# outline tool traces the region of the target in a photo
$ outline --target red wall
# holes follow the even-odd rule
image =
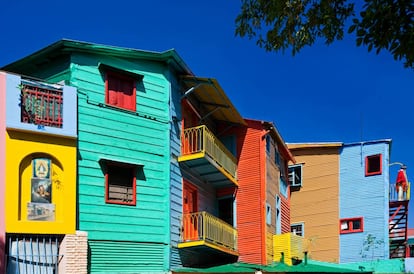
[[[266,264],[266,228],[264,211],[265,195],[265,144],[262,138],[263,132],[261,123],[257,121],[248,121],[248,129],[238,131],[239,162],[238,165],[238,178],[239,188],[237,194],[237,221],[238,237],[239,261],[250,263],[262,264]]]

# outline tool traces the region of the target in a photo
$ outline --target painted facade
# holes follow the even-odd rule
[[[39,271],[57,271],[60,254],[59,247],[65,235],[75,235],[76,223],[76,150],[77,136],[76,89],[69,86],[53,84],[32,80],[13,74],[0,71],[0,103],[4,111],[0,117],[2,130],[1,135],[1,149],[0,164],[3,176],[0,181],[4,204],[6,211],[2,213],[2,234],[1,238],[2,246],[2,252],[6,253],[8,259],[6,273],[13,273],[22,269],[30,269],[34,272]],[[35,260],[27,260],[21,261],[24,257],[39,258]],[[4,261],[0,265],[4,272]],[[38,262],[45,263],[42,267]]]
[[[404,180],[401,195],[397,197],[396,189],[399,185],[390,182],[389,165],[391,140],[380,140],[347,144],[339,143],[321,143],[294,144],[288,145],[298,162],[302,164],[302,184],[291,193],[292,231],[297,228],[296,223],[301,225],[300,234],[309,240],[309,254],[312,259],[341,263],[371,261],[392,258],[404,258],[406,254],[407,230],[407,213],[409,198],[409,184],[406,176]]]
[[[330,262],[339,262],[339,236],[338,232],[339,202],[338,198],[339,194],[339,163],[341,143],[320,143],[316,144],[290,144],[288,145],[298,164],[302,166],[301,183],[298,189],[292,189],[291,194],[291,221],[292,227],[301,228],[301,233],[296,232],[309,240],[309,257],[315,260]]]
[[[341,152],[340,161],[340,187],[339,191],[340,223],[340,263],[380,259],[389,259],[389,220],[389,170],[390,148],[391,140],[384,140],[382,141],[366,142],[351,144],[344,144]],[[368,159],[373,156],[378,156],[378,166],[375,172],[369,173],[368,168]],[[360,228],[355,228],[355,223],[360,221]],[[366,241],[373,242],[372,244]]]
[[[240,261],[261,264],[270,264],[273,260],[273,235],[285,233],[290,231],[290,197],[287,173],[288,161],[295,161],[273,123],[249,119],[245,119],[247,127],[236,131],[239,149],[238,179],[239,185],[237,196],[237,227],[239,235],[238,243],[240,255]]]
[[[172,94],[178,93],[178,75],[192,74],[174,50],[159,53],[113,47],[66,40],[62,40],[6,67],[6,69],[56,82],[63,81],[78,89],[78,229],[88,233],[89,259],[89,272],[94,273],[133,272],[167,272],[170,268],[171,247],[170,192],[170,173],[172,169],[170,162],[170,135],[178,133],[173,131],[170,103]]]
[[[237,244],[238,234],[236,227],[236,214],[235,205],[238,182],[238,149],[235,136],[230,133],[232,128],[244,127],[245,123],[215,79],[195,77],[181,77],[183,88],[181,96],[176,98],[174,105],[177,110],[180,106],[181,112],[176,111],[177,130],[180,127],[181,136],[172,135],[174,153],[172,161],[174,172],[171,172],[171,189],[175,192],[170,195],[172,199],[171,212],[172,238],[176,240],[176,250],[177,260],[176,267],[181,265],[196,267],[202,267],[233,262],[237,261],[239,253]],[[180,136],[180,146],[176,145]]]

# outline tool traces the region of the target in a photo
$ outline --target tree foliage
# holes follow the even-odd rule
[[[405,67],[414,68],[414,0],[365,0],[361,10],[356,14],[355,0],[242,0],[241,13],[236,17],[236,35],[242,37],[246,36],[250,39],[257,39],[256,43],[267,51],[280,51],[291,50],[293,55],[299,52],[303,47],[313,45],[317,39],[323,39],[326,44],[330,44],[334,41],[343,39],[345,33],[355,33],[357,46],[366,46],[369,52],[374,49],[377,54],[382,50],[389,51],[395,59],[403,62]]]

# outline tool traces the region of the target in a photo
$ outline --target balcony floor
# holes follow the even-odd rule
[[[194,173],[200,177],[201,179],[210,183],[216,188],[227,187],[237,185],[237,180],[230,174],[206,154],[204,153],[198,153],[196,154],[188,155],[179,157],[179,162],[183,165],[190,169]]]
[[[195,241],[191,242],[187,242],[178,244],[179,252],[180,257],[184,267],[198,267],[202,268],[231,263],[237,262],[238,257],[238,253],[232,250],[210,243],[207,241]]]

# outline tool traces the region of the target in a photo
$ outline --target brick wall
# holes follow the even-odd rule
[[[66,234],[60,246],[60,254],[63,254],[59,263],[59,272],[57,273],[63,274],[68,273],[85,274],[87,273],[88,251],[87,232],[81,231],[76,231],[76,234]]]

